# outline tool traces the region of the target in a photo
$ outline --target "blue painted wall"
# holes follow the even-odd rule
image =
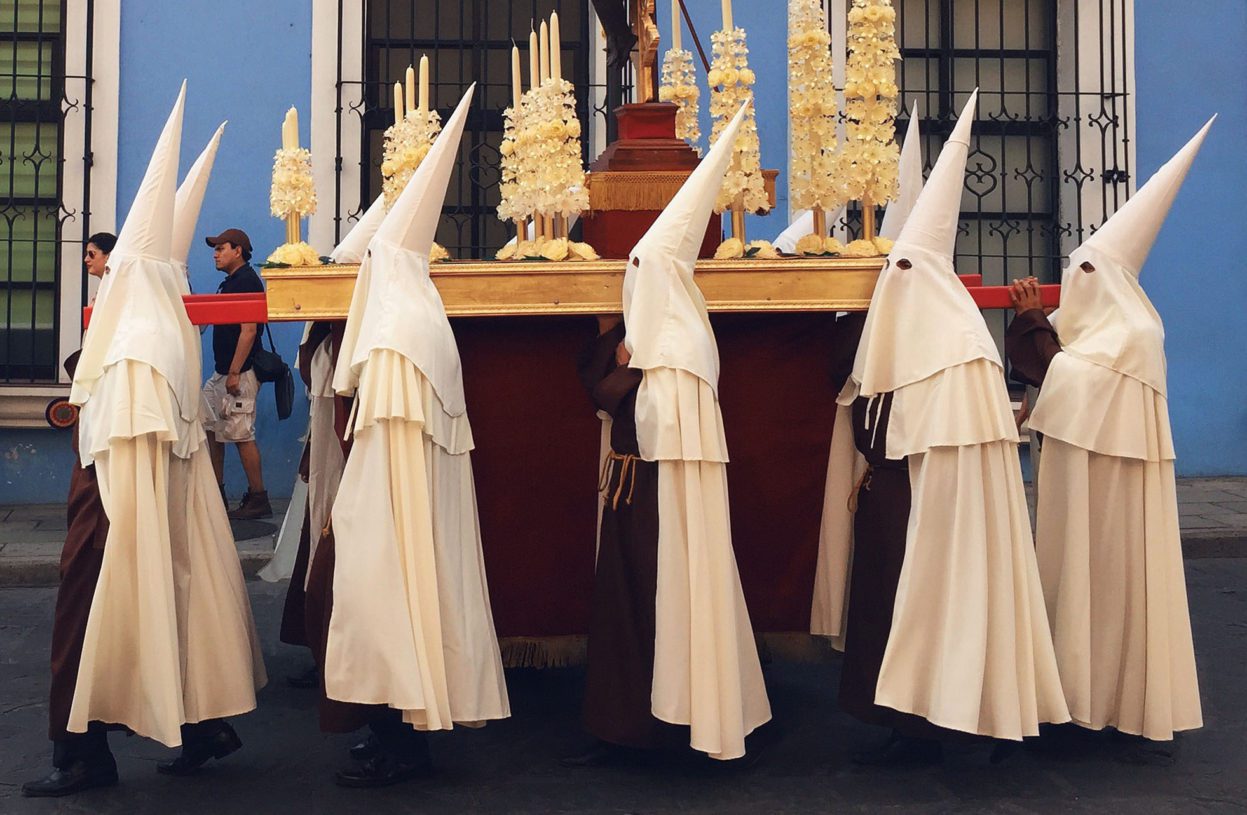
[[[184,78],[189,81],[181,154],[181,173],[189,168],[221,120],[229,119],[200,216],[199,232],[205,236],[233,226],[244,229],[252,239],[257,265],[284,239],[284,226],[269,214],[268,195],[272,157],[280,139],[280,124],[287,108],[295,104],[301,113],[301,143],[309,141],[311,51],[311,3],[306,0],[267,0],[261,5],[235,0],[207,3],[185,3],[162,0],[122,0],[120,62],[120,105],[117,213],[120,222],[129,209],[156,140]],[[0,503],[57,502],[65,499],[72,456],[67,432],[0,430]],[[276,495],[288,495],[301,449],[297,440],[306,428],[306,405],[300,404],[286,422],[277,422],[271,386],[262,387],[257,432],[261,444],[266,486]],[[214,268],[211,250],[201,241],[196,241],[190,254],[191,285],[196,292],[214,292],[222,277]],[[280,354],[293,361],[303,324],[281,324],[272,331]],[[236,499],[245,488],[245,479],[233,449],[227,453],[227,486]],[[205,354],[204,371],[211,370],[211,359]]]
[[[1214,112],[1220,114],[1179,196],[1140,279],[1165,321],[1170,410],[1178,456],[1180,475],[1247,474],[1247,368],[1241,364],[1243,311],[1247,303],[1247,274],[1243,270],[1247,239],[1242,220],[1247,210],[1247,162],[1243,155],[1242,135],[1247,129],[1247,51],[1222,44],[1247,42],[1247,5],[1240,0],[1202,0],[1196,14],[1174,14],[1168,4],[1138,0],[1136,4],[1137,175],[1141,183],[1182,146]]]
[[[734,24],[747,30],[751,66],[757,76],[756,115],[764,169],[780,169],[777,185],[777,204],[772,213],[764,217],[749,216],[745,227],[748,239],[771,240],[786,228],[789,209],[787,175],[788,156],[787,43],[787,3],[777,0],[744,2],[737,0],[733,5]],[[708,59],[713,60],[711,35],[722,28],[721,0],[686,0],[686,5]],[[700,111],[703,150],[708,147],[711,130],[709,90],[706,86],[705,73],[691,35],[685,25],[682,35],[682,46],[693,54],[694,64],[702,91]],[[671,41],[670,3],[659,2],[657,16],[664,53]]]
[[[1239,223],[1247,208],[1247,168],[1237,138],[1247,130],[1247,52],[1235,48],[1201,47],[1215,31],[1217,43],[1247,42],[1247,6],[1240,0],[1204,0],[1197,15],[1172,15],[1159,3],[1136,2],[1137,103],[1136,173],[1144,180],[1214,112],[1221,113],[1147,265],[1142,281],[1167,323],[1171,415],[1179,452],[1179,473],[1186,475],[1247,474],[1247,368],[1232,364],[1243,341],[1239,326],[1247,295],[1247,276],[1240,268],[1247,253],[1247,234]],[[189,79],[182,162],[184,172],[221,119],[230,119],[201,215],[201,234],[237,225],[251,234],[259,261],[283,238],[282,225],[268,214],[268,179],[280,121],[288,105],[297,105],[302,115],[304,144],[308,138],[311,14],[308,0],[268,0],[261,15],[241,0],[226,0],[213,4],[170,3],[165,0],[123,0],[121,45],[121,104],[118,212],[126,212],[181,78]],[[786,16],[782,2],[736,2],[736,21],[747,29],[758,85],[758,121],[765,167],[787,167]],[[70,457],[67,434],[48,431],[0,431],[0,502],[57,502],[66,495]],[[262,393],[259,426],[267,486],[277,495],[288,494],[305,422],[302,404],[289,421],[277,423],[268,387]],[[777,212],[766,218],[750,218],[750,236],[769,239],[784,228],[788,206],[786,178],[780,173]],[[198,292],[212,291],[220,280],[207,247],[197,242],[191,256],[192,283]],[[709,54],[710,34],[721,26],[718,0],[689,0],[688,7]],[[301,327],[282,324],[274,333],[283,356],[292,359]],[[231,452],[228,464],[230,492],[237,496],[244,487],[241,469]],[[232,5],[247,24],[231,30],[219,22]],[[664,5],[658,17],[664,42],[670,42],[669,15]],[[709,134],[708,98],[702,97],[703,133]]]

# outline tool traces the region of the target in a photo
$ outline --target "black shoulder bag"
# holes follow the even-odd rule
[[[269,349],[264,349],[262,341],[252,355],[252,367],[258,381],[262,383],[273,382],[278,420],[285,420],[292,414],[294,399],[294,386],[292,373],[289,367],[276,351],[269,326],[265,323],[265,330],[268,337]]]

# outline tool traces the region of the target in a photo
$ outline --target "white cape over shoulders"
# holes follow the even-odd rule
[[[420,730],[441,730],[509,716],[509,704],[490,606],[481,546],[470,458],[471,436],[465,414],[453,418],[444,412],[431,385],[411,361],[391,349],[377,349],[371,353],[362,369],[353,422],[354,442],[332,511],[335,536],[334,605],[328,636],[324,683],[329,697],[338,701],[386,705],[402,711],[405,721]]]

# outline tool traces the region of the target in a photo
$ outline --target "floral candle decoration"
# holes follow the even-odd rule
[[[895,120],[899,90],[896,82],[895,63],[901,58],[895,39],[895,13],[890,0],[854,0],[848,15],[848,57],[846,67],[845,98],[846,131],[845,142],[839,161],[839,176],[844,184],[843,199],[862,201],[865,222],[864,239],[872,239],[874,207],[892,199],[898,192],[899,148],[896,141]]]
[[[711,88],[711,114],[714,121],[711,142],[717,138],[743,104],[753,98],[752,88],[756,80],[754,72],[749,68],[746,32],[739,27],[713,33],[712,38],[714,59],[707,79]],[[755,109],[750,104],[738,133],[733,158],[716,202],[715,212],[733,211],[733,236],[743,241],[743,213],[769,210],[769,201],[762,172]],[[724,0],[725,20],[730,18],[730,5]]]
[[[273,216],[286,221],[286,243],[274,253],[270,261],[294,265],[314,265],[319,263],[319,255],[300,239],[300,219],[315,213],[317,204],[309,151],[299,146],[297,112],[292,106],[283,119],[281,134],[282,146],[275,153],[270,192],[270,211]]]
[[[659,101],[675,103],[678,107],[676,122],[676,136],[686,141],[700,153],[698,145],[701,136],[699,122],[699,108],[700,92],[697,82],[692,54],[680,47],[680,23],[679,0],[672,0],[673,45],[664,57],[659,94]]]
[[[789,0],[789,36],[788,43],[790,130],[790,185],[793,208],[814,211],[815,228],[812,234],[818,236],[820,246],[827,232],[826,213],[844,204],[843,187],[837,176],[837,109],[827,16],[821,0]]]

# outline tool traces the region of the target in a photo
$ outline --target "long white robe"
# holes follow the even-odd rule
[[[1202,716],[1183,566],[1172,443],[1166,397],[1136,379],[1064,352],[1052,359],[1031,423],[1046,436],[1038,478],[1037,549],[1046,602],[1066,697],[1074,722],[1094,730],[1109,727],[1155,740],[1170,740],[1174,732],[1202,727]]]
[[[334,600],[324,670],[327,695],[336,701],[385,705],[402,711],[404,720],[419,730],[443,730],[508,717],[510,710],[486,583],[470,457],[472,442],[466,415],[447,415],[429,381],[410,360],[391,349],[372,350],[361,373],[353,420],[354,443],[333,508],[335,540]]]
[[[659,463],[658,484],[659,526],[654,673],[651,708],[656,719],[691,727],[691,746],[717,759],[732,759],[745,755],[744,737],[772,717],[756,646],[732,547],[726,465],[727,453],[718,401],[707,382],[686,371],[669,368],[646,369],[637,397],[636,418],[642,459]]]

